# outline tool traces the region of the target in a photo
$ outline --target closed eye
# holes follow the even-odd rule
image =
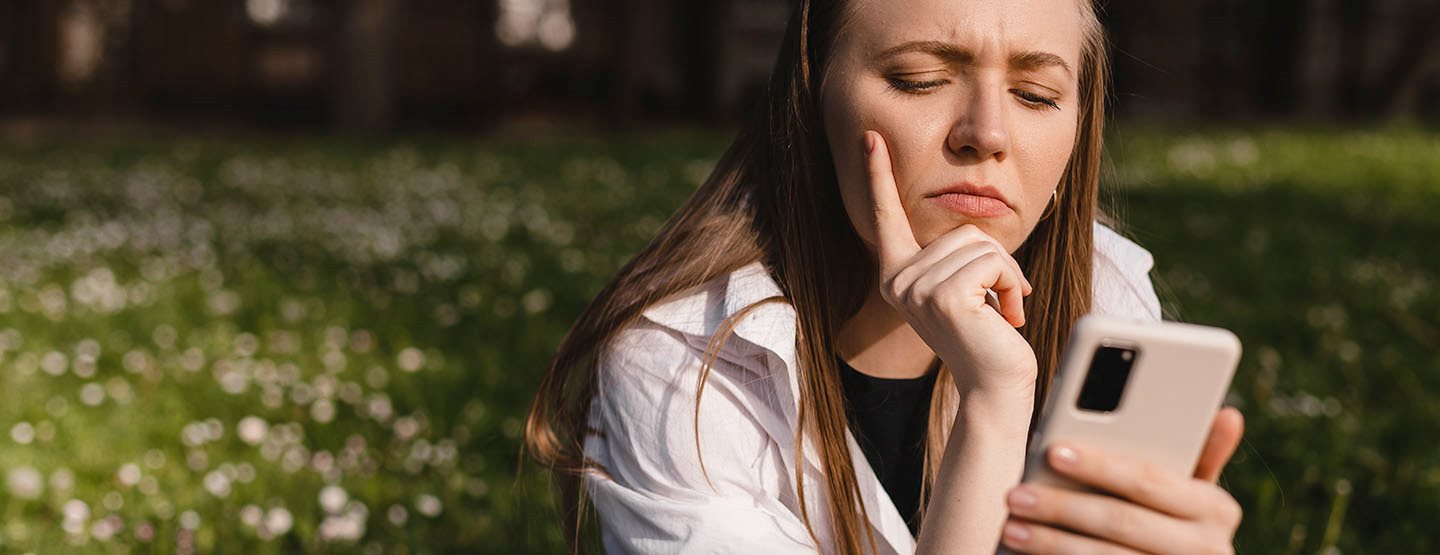
[[[1014,94],[1027,104],[1038,109],[1050,109],[1059,110],[1058,99],[1044,96],[1021,89],[1011,89],[1010,93]]]
[[[946,79],[941,79],[918,81],[904,79],[893,77],[888,77],[887,81],[892,88],[899,91],[914,94],[922,94],[935,89],[948,83]]]

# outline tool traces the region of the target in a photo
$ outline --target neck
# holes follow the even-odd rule
[[[841,357],[859,372],[875,377],[896,379],[915,378],[925,375],[934,364],[936,355],[900,315],[885,301],[877,288],[872,290],[859,311],[842,325],[836,338],[836,347]]]

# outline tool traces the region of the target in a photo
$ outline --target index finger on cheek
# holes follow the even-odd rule
[[[1197,514],[1195,500],[1206,494],[1198,489],[1203,482],[1192,480],[1179,473],[1170,472],[1149,462],[1110,453],[1093,447],[1065,442],[1058,442],[1049,447],[1046,454],[1047,463],[1058,472],[1078,482],[1121,497],[1146,507],[1178,517],[1191,517]]]
[[[886,277],[894,275],[904,263],[921,250],[911,230],[910,224],[899,195],[887,146],[883,138],[878,132],[866,130],[864,140],[867,165],[867,176],[873,207],[877,238],[877,247],[882,272]]]

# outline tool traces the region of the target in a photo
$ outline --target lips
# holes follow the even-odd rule
[[[989,218],[1001,216],[1012,212],[1013,210],[1008,201],[1000,191],[994,187],[978,185],[970,182],[955,184],[925,196],[929,199],[952,211],[974,218]]]

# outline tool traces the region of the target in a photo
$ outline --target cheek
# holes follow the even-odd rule
[[[1049,205],[1067,166],[1075,145],[1076,131],[1074,117],[1058,123],[1050,122],[1035,125],[1027,134],[1029,140],[1019,142],[1023,149],[1018,153],[1025,186],[1026,204],[1031,208],[1028,212],[1028,224],[1033,226]]]
[[[826,132],[834,163],[840,193],[850,220],[858,235],[869,244],[874,244],[876,236],[873,226],[873,202],[871,198],[867,161],[863,148],[863,134],[867,129],[879,132],[885,140],[899,197],[906,200],[912,170],[918,171],[924,161],[913,159],[928,151],[923,144],[930,137],[938,136],[943,140],[943,123],[937,118],[927,118],[907,110],[905,104],[887,100],[883,91],[858,90],[852,87],[828,91],[824,112]],[[908,208],[909,202],[901,201]]]

